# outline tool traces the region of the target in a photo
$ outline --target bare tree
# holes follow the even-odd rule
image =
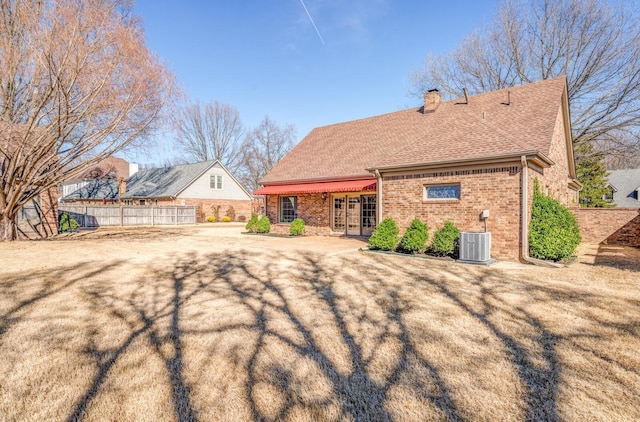
[[[504,0],[492,23],[468,36],[452,53],[442,56],[430,56],[425,61],[424,68],[412,73],[413,93],[417,95],[433,87],[441,89],[451,98],[459,98],[465,86],[474,94],[563,75],[567,77],[574,143],[590,143],[611,155],[640,157],[640,24],[638,11],[620,4],[613,6],[607,0]]]
[[[267,116],[263,120],[258,127],[247,134],[243,148],[243,155],[242,166],[238,176],[241,182],[252,191],[258,188],[260,184],[259,181],[290,151],[294,144],[296,132],[295,127],[291,125],[287,125],[280,127]]]
[[[127,0],[2,0],[0,4],[0,240],[17,238],[16,216],[21,207],[60,182],[79,174],[116,152],[144,138],[149,134],[171,95],[173,78],[167,70],[147,48],[139,20],[131,14],[132,5]]]
[[[203,106],[199,102],[186,105],[175,121],[175,126],[178,137],[177,143],[181,148],[187,161],[197,161],[218,160],[232,172],[236,172],[242,160],[241,149],[244,135],[245,135],[238,111],[235,107],[215,101],[214,103],[207,103]]]

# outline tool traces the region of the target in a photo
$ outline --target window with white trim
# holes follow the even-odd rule
[[[221,175],[210,175],[210,187],[211,189],[222,190],[223,186],[223,179]]]
[[[291,222],[296,219],[298,214],[297,205],[297,196],[281,196],[280,199],[279,222],[283,223],[287,223]]]
[[[460,184],[443,184],[441,185],[429,185],[425,186],[424,197],[425,200],[460,200]]]

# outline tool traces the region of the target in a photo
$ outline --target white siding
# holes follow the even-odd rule
[[[239,200],[247,200],[251,198],[217,162],[216,165],[211,168],[196,180],[182,192],[178,195],[178,199],[184,198],[193,199],[216,199]],[[223,185],[221,190],[210,188],[210,175],[223,176]]]

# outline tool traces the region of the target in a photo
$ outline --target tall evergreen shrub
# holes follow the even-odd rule
[[[561,261],[571,256],[581,241],[579,229],[575,216],[564,206],[554,199],[546,196],[540,192],[538,180],[535,178],[529,236],[529,253],[532,257],[545,260]]]

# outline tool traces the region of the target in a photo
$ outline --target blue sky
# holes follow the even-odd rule
[[[420,66],[427,55],[449,52],[466,34],[492,19],[498,0],[423,1],[385,0],[303,0],[319,32],[314,27],[300,0],[195,1],[137,0],[134,11],[142,18],[148,46],[165,61],[192,100],[225,102],[236,107],[245,126],[255,128],[266,115],[279,124],[294,124],[298,141],[315,127],[386,113],[419,105],[419,100],[408,95],[410,72]],[[154,154],[154,158],[139,157],[138,161],[152,161],[171,152],[169,146]],[[163,142],[170,146],[170,140],[164,137]]]

